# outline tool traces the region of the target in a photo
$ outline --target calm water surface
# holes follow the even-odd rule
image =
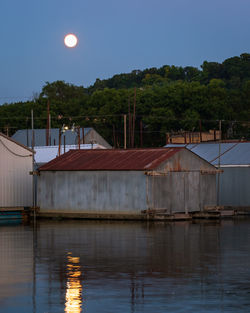
[[[39,221],[35,228],[31,225],[8,225],[0,224],[0,313],[54,313],[61,312],[72,313],[113,312],[117,313],[136,312],[250,312],[250,219],[240,220],[225,220],[221,222],[193,222],[164,223],[73,221]]]

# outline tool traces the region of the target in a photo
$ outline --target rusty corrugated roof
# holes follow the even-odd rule
[[[140,149],[118,150],[113,150],[109,149],[105,150],[71,150],[59,157],[58,157],[39,168],[40,171],[70,171],[105,170],[152,170],[158,167],[162,163],[184,148],[161,148],[159,149]]]

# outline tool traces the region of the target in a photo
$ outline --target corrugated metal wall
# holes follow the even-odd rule
[[[219,200],[219,205],[234,206],[238,207],[243,206],[250,206],[250,167],[222,167],[223,172],[220,176]]]
[[[2,136],[0,136],[0,207],[17,207],[32,206],[32,177],[29,173],[32,169],[32,153],[28,150],[22,147]]]
[[[149,205],[151,209],[167,209],[168,213],[186,212],[199,211],[203,210],[204,205],[216,205],[216,185],[215,183],[216,179],[215,175],[202,174],[199,172],[170,172],[164,176],[148,176],[149,196]]]
[[[203,209],[203,205],[216,205],[216,200],[215,175],[203,175],[199,172],[174,172],[170,173],[165,176],[146,176],[143,171],[42,171],[38,179],[38,205],[41,211],[51,212],[84,213],[92,213],[96,212],[111,213],[132,213],[140,214],[141,210],[152,209],[168,209],[168,213],[198,211]]]
[[[41,211],[52,211],[50,212],[61,211],[70,213],[73,212],[80,212],[129,213],[137,213],[143,210],[147,209],[146,200],[146,179],[143,171],[55,171],[57,172],[42,171],[38,179],[38,205]]]

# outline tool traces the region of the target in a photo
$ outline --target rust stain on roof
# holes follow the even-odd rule
[[[108,170],[152,170],[158,167],[163,162],[167,160],[184,148],[171,148],[149,149],[143,149],[113,150],[109,149],[105,150],[72,150],[58,157],[39,168],[40,171],[73,171]]]

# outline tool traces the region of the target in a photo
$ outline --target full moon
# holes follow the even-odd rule
[[[77,45],[78,41],[77,37],[75,36],[77,35],[75,35],[71,33],[72,34],[67,34],[64,38],[64,42],[65,46],[70,47],[68,48],[73,48]]]

